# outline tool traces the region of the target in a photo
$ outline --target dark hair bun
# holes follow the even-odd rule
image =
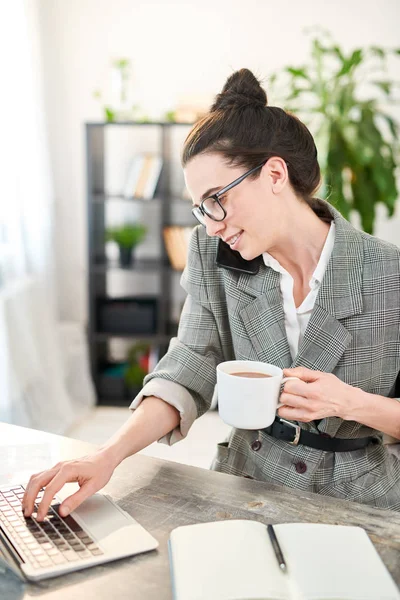
[[[259,81],[249,69],[243,68],[231,75],[226,82],[221,93],[217,95],[210,111],[224,110],[232,108],[242,108],[250,106],[255,107],[260,107],[264,108],[267,104],[267,94],[261,86]]]

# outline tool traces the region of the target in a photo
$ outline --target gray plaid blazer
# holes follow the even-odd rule
[[[395,388],[400,369],[400,248],[357,230],[326,202],[319,201],[333,216],[336,227],[334,247],[297,358],[292,362],[285,330],[279,274],[260,261],[257,274],[253,275],[226,269],[216,266],[218,239],[209,237],[201,226],[195,228],[190,245],[188,263],[181,282],[188,294],[182,313],[177,337],[172,340],[168,351],[151,374],[145,379],[145,384],[155,377],[178,383],[188,391],[195,404],[197,418],[209,409],[216,382],[216,367],[220,362],[233,359],[263,361],[284,368],[299,366],[332,373],[345,382],[367,392],[395,398]],[[228,440],[219,444],[212,468],[221,472],[247,477],[400,511],[400,460],[388,452],[381,442],[382,435],[359,423],[332,417],[317,422],[300,423],[301,428],[342,438],[353,438],[376,435],[378,442],[360,450],[340,453],[326,452],[300,445],[296,447],[271,437],[263,432],[233,429]],[[295,466],[300,461],[306,464],[305,472],[298,473]],[[261,448],[252,450],[252,441],[260,440]]]

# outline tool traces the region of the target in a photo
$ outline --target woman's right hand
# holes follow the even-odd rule
[[[60,516],[64,517],[74,510],[86,499],[105,486],[110,479],[116,466],[105,452],[97,452],[97,453],[73,460],[58,463],[51,469],[32,475],[27,486],[22,502],[22,508],[25,516],[28,517],[32,514],[39,490],[45,488],[43,496],[37,511],[37,520],[41,521],[45,518],[52,500],[59,490],[68,482],[77,482],[80,488],[77,492],[66,498],[59,507]]]

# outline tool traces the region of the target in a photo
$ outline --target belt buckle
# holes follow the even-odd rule
[[[288,443],[292,445],[297,446],[298,445],[301,433],[301,429],[299,425],[296,425],[291,422],[279,417],[280,421],[281,422],[287,425],[292,427],[296,430],[294,439]]]

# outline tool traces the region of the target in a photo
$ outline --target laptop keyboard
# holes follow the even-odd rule
[[[70,515],[62,518],[57,512],[60,505],[58,500],[53,500],[47,515],[43,521],[39,522],[36,519],[37,503],[31,517],[24,517],[21,507],[22,499],[25,491],[23,486],[13,486],[0,491],[0,525],[17,548],[23,559],[37,569],[83,560],[93,556],[103,555],[102,551],[93,540]],[[37,497],[39,503],[43,495],[45,489],[41,489]]]

